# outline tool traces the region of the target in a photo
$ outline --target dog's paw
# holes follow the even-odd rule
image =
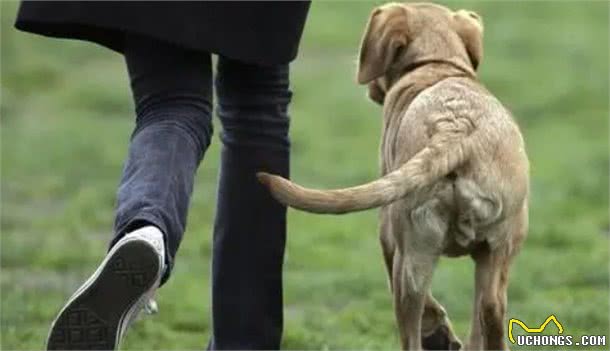
[[[432,333],[422,338],[422,345],[424,350],[460,350],[462,346],[461,342],[453,337],[446,325],[442,324],[437,327]]]

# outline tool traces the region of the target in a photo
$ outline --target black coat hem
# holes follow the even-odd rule
[[[199,2],[170,2],[94,1],[90,2],[72,1],[22,1],[15,24],[16,29],[50,37],[83,40],[93,42],[120,53],[124,51],[125,36],[131,33],[142,35],[174,44],[187,49],[217,54],[233,59],[255,64],[266,65],[289,63],[297,56],[298,48],[310,2],[258,2],[254,1],[234,2],[205,1]]]

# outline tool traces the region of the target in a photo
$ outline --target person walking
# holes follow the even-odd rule
[[[47,349],[117,349],[128,327],[158,287],[168,282],[186,226],[188,209],[196,171],[212,138],[213,90],[217,96],[217,114],[222,126],[222,149],[213,241],[212,284],[212,331],[208,349],[279,349],[283,326],[282,301],[282,270],[286,233],[286,208],[273,200],[256,178],[256,172],[263,171],[289,177],[290,144],[288,107],[292,96],[289,81],[289,63],[296,57],[310,2],[285,2],[128,2],[46,2],[22,1],[15,23],[16,29],[52,37],[78,39],[97,43],[124,55],[135,107],[135,125],[118,189],[114,233],[105,258],[93,274],[69,299],[52,324],[46,344]],[[211,54],[219,55],[214,78]]]

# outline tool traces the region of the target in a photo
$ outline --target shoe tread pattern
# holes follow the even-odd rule
[[[140,241],[134,241],[126,243],[116,250],[107,262],[96,279],[64,308],[56,320],[51,330],[47,344],[47,350],[114,350],[115,342],[124,314],[140,297],[150,289],[156,280],[159,270],[159,261],[158,256],[152,247]]]

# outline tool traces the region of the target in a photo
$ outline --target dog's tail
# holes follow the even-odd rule
[[[399,168],[374,181],[354,187],[332,190],[319,190],[305,188],[281,177],[262,172],[257,173],[258,180],[269,188],[272,194],[279,202],[297,209],[314,213],[325,213],[340,214],[358,211],[384,206],[404,197],[416,190],[430,185],[440,178],[445,176],[464,163],[470,156],[472,152],[472,138],[461,136],[451,135],[437,135],[431,139],[429,144]]]

